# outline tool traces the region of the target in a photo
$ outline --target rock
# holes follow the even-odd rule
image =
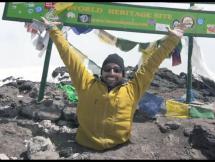
[[[72,129],[68,128],[70,127],[64,126],[62,127],[60,127],[60,132],[63,133],[72,133]]]
[[[58,76],[60,73],[60,76],[64,75],[64,73],[68,73],[68,69],[64,66],[65,67],[59,67],[55,69],[52,73],[52,77],[54,78]]]
[[[40,122],[41,125],[46,128],[51,128],[52,126],[51,120],[44,120]]]
[[[73,150],[71,146],[70,148],[62,149],[59,153],[60,157],[65,157],[66,158],[72,155],[73,154]]]
[[[165,122],[165,126],[173,130],[175,130],[179,128],[181,124],[178,122],[174,121],[170,121],[166,123]]]
[[[169,127],[167,127],[163,124],[157,123],[159,124],[157,124],[159,128],[162,133],[166,133],[170,131]]]
[[[76,121],[77,119],[76,110],[78,110],[74,107],[67,107],[63,109],[63,118],[64,116],[65,120],[70,121]]]
[[[20,111],[16,108],[16,104],[14,103],[10,104],[12,105],[0,106],[0,117],[7,117],[12,118],[17,116],[19,112]]]
[[[18,87],[17,82],[11,82],[4,85],[9,86],[17,88]]]
[[[3,117],[0,114],[0,153],[3,153],[11,159],[36,159],[115,159],[176,159],[214,159],[214,120],[208,120],[195,123],[195,126],[201,126],[201,129],[194,128],[194,121],[199,121],[200,119],[196,120],[192,119],[171,119],[164,116],[164,111],[156,117],[156,121],[148,118],[140,113],[135,112],[132,130],[130,140],[126,143],[104,151],[95,151],[84,147],[78,144],[75,140],[78,125],[76,113],[77,103],[72,103],[67,99],[67,95],[61,89],[57,88],[56,83],[47,83],[45,93],[44,100],[39,103],[37,101],[38,91],[40,83],[22,80],[17,80],[0,87],[0,109],[7,112],[7,116]],[[148,92],[161,96],[165,99],[179,99],[186,91],[185,86],[186,74],[176,75],[166,69],[160,69],[154,79]],[[215,98],[213,97],[214,87],[211,83],[208,88],[204,83],[194,79],[193,91],[194,98],[198,98],[200,102],[214,102]],[[130,67],[126,69],[127,79],[132,77],[134,71]],[[61,83],[70,84],[72,83],[60,80],[68,77],[62,73],[60,77],[56,76]],[[33,137],[43,136],[40,138],[52,140],[51,143],[41,140],[33,141]],[[22,110],[17,116],[13,115],[13,108]],[[48,146],[52,144],[56,147],[50,150]],[[8,118],[10,115],[15,116],[15,118]],[[104,130],[107,134],[110,130]],[[94,128],[96,130],[101,128]],[[31,144],[32,149],[29,148]]]
[[[32,135],[32,133],[29,129],[22,127],[18,126],[15,121],[17,120],[13,119],[9,119],[7,117],[4,121],[1,117],[0,119],[0,153],[3,153],[9,157],[19,157],[22,152],[27,150],[26,149],[26,148],[23,141],[26,139],[30,139]]]
[[[53,160],[59,159],[59,154],[58,153],[54,151],[48,151],[50,150],[46,151],[40,151],[35,153],[31,155],[30,155],[29,159],[32,160],[52,160],[55,159]]]
[[[182,71],[179,75],[180,78],[183,79],[187,79],[187,74],[183,72]]]
[[[4,94],[0,94],[0,99],[4,98]]]
[[[162,78],[172,82],[172,83],[176,83],[175,84],[179,86],[177,87],[184,87],[184,85],[186,82],[186,80],[184,79],[182,79],[171,71],[166,68],[161,68],[157,74],[158,75]]]
[[[59,120],[57,123],[58,126],[61,126],[68,125],[68,122],[63,120]]]
[[[0,160],[9,160],[9,157],[8,156],[4,154],[0,154]]]
[[[29,105],[25,105],[27,106],[23,106],[21,109],[21,110],[20,114],[25,117],[32,118],[30,119],[35,119],[36,118],[36,114],[38,110],[33,106]]]
[[[168,121],[168,122],[164,124],[162,123],[156,122],[156,123],[158,126],[161,132],[164,133],[170,132],[170,130],[175,130],[179,128],[181,124],[175,121]]]
[[[25,81],[22,83],[21,84],[18,89],[21,91],[27,91],[27,92],[31,91],[33,87],[33,83],[29,81]]]
[[[52,105],[53,104],[53,100],[49,98],[48,99],[44,99],[43,102],[44,105],[48,107]]]
[[[154,79],[151,83],[151,86],[156,87],[160,87],[160,82],[159,81]]]
[[[58,154],[56,156],[55,149],[55,144],[54,146],[49,138],[45,138],[41,136],[37,136],[32,138],[27,142],[27,156],[30,160],[35,159],[51,159],[51,157],[55,159],[56,158]]]
[[[38,110],[37,116],[39,120],[48,120],[55,121],[59,119],[60,119],[61,115],[62,114],[60,109],[55,105],[53,105],[48,107],[44,106],[41,106],[39,112]]]
[[[56,105],[62,112],[65,107],[65,105],[63,101],[62,102],[62,97],[60,101],[53,100],[53,105]]]
[[[173,146],[179,144],[179,137],[176,136],[172,134],[169,134],[168,136],[163,139],[163,141],[165,144],[165,145],[169,146]]]
[[[31,104],[34,100],[31,98],[27,96],[26,97],[22,97],[22,98],[18,100],[19,105],[24,106]]]
[[[204,97],[208,96],[212,96],[212,94],[209,90],[208,92],[208,89],[204,89],[200,92],[202,92]]]
[[[54,99],[57,100],[61,100],[62,99],[61,96],[57,95],[55,95]]]
[[[28,141],[27,146],[27,151],[32,154],[33,153],[41,151],[45,151],[48,150],[53,151],[55,150],[55,146],[54,146],[49,138],[46,138],[41,136],[37,136],[32,138]]]
[[[81,153],[83,154],[77,153],[75,153],[69,157],[69,159],[78,160],[84,160],[89,159],[89,156],[91,156],[87,153]]]
[[[89,159],[89,156],[91,156],[87,153],[81,153],[83,154],[77,153],[75,153],[69,157],[68,158],[68,159],[75,160],[84,160]],[[109,157],[108,159],[110,159]],[[106,160],[106,159],[105,158],[105,160]],[[112,158],[112,160],[113,160],[113,159]]]
[[[12,96],[7,95],[3,95],[1,99],[0,97],[0,106],[12,105],[10,104],[13,103],[14,103],[14,98],[10,97]],[[7,90],[10,91],[10,90],[11,89]],[[3,92],[6,93],[8,92]]]
[[[190,157],[191,155],[192,159],[201,160],[205,160],[205,158],[201,153],[199,150],[192,148],[190,151]]]
[[[199,149],[203,151],[208,157],[208,158],[213,159],[215,158],[215,128],[214,124],[203,123],[199,123],[195,125],[194,126],[194,127],[189,139],[189,140],[194,147]]]
[[[43,105],[44,104],[33,104],[31,105],[23,106],[21,109],[21,114],[24,116],[38,120],[50,120],[54,121],[58,120],[61,116],[61,110],[57,107],[59,106],[53,105],[48,107]]]
[[[46,133],[47,134],[51,134],[56,133],[60,131],[60,127],[51,122],[51,120],[42,120],[44,121],[40,122],[38,126],[41,130],[42,131]]]
[[[10,160],[18,160],[18,158],[16,157],[9,157]]]
[[[70,81],[71,84],[71,80],[68,73],[68,69],[64,66],[65,67],[59,67],[55,69],[52,73],[52,77],[56,79],[57,79],[57,81],[61,83],[65,81]]]
[[[214,81],[209,79],[202,76],[200,76],[202,80],[202,82],[207,88],[210,93],[209,94],[209,95],[214,96],[215,96],[215,82]]]
[[[9,76],[11,77],[8,77],[2,80],[4,82],[12,80],[16,80],[15,79],[13,76]]]
[[[183,134],[184,132],[184,136],[189,137],[191,134],[193,130],[192,128],[185,128]]]
[[[17,121],[17,125],[21,126],[22,127],[27,128],[31,130],[32,134],[37,134],[38,136],[41,132],[41,130],[38,126],[38,123],[36,123],[32,120],[28,120],[24,119],[25,120],[19,120]]]
[[[29,94],[30,97],[33,98],[37,98],[38,96],[38,92],[37,88],[34,87],[30,93]]]

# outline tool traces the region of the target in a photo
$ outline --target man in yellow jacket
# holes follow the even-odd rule
[[[59,24],[55,22],[50,22],[43,18],[43,20],[49,31],[50,36],[57,48],[61,57],[69,72],[73,84],[76,89],[79,99],[77,111],[79,126],[77,131],[76,140],[80,145],[97,150],[105,150],[128,141],[130,136],[134,113],[139,100],[150,85],[156,71],[161,63],[177,45],[183,35],[184,29],[184,25],[179,25],[178,29],[170,30],[169,35],[164,38],[159,48],[152,52],[148,58],[144,59],[140,68],[135,74],[133,79],[123,83],[124,73],[124,63],[122,58],[116,54],[112,54],[107,57],[102,65],[101,74],[101,78],[96,78],[90,73],[88,71],[77,54],[78,51],[71,47],[68,41],[64,38],[63,34],[55,25]]]

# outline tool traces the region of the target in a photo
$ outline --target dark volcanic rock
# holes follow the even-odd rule
[[[25,81],[23,82],[22,82],[18,84],[19,86],[20,87],[18,87],[20,91],[27,91],[27,92],[31,91],[34,86],[34,84],[30,81]],[[21,85],[19,85],[19,84],[20,84]]]
[[[33,104],[31,105],[27,105],[22,107],[21,111],[21,115],[37,120],[50,120],[55,121],[59,119],[60,119],[60,118],[62,114],[61,112],[62,112],[61,108],[60,108],[56,105],[46,106],[42,104]]]
[[[215,159],[215,127],[215,123],[213,124],[203,123],[199,123],[195,125],[192,132],[190,136],[190,141],[192,145],[196,148],[200,149],[204,155],[205,154],[209,159]]]
[[[161,77],[163,79],[165,79],[169,81],[170,82],[174,83],[180,88],[184,87],[185,83],[186,85],[186,80],[184,78],[180,78],[179,76],[175,74],[171,71],[165,68],[161,68],[158,72],[157,75]]]
[[[95,151],[84,147],[78,144],[75,139],[78,125],[76,110],[77,108],[77,103],[69,102],[67,95],[54,83],[47,83],[46,86],[44,99],[39,102],[37,100],[40,83],[16,79],[10,77],[5,80],[6,84],[0,87],[0,154],[4,159],[5,155],[10,159],[103,159],[160,159],[215,159],[214,152],[215,142],[214,120],[204,120],[200,122],[200,119],[189,119],[167,118],[164,116],[165,110],[154,119],[149,118],[144,114],[137,110],[134,115],[133,125],[130,140],[124,144],[115,147],[115,148],[104,151]],[[182,72],[179,76],[164,68],[157,71],[148,91],[156,95],[162,96],[165,100],[170,99],[178,99],[185,98],[186,92],[186,74]],[[214,83],[209,81],[204,80],[204,82],[197,80],[193,78],[193,86],[192,93],[194,98],[201,102],[212,103],[215,101],[214,93]],[[61,76],[57,80],[62,82],[68,75],[68,70],[64,67],[60,67],[53,72],[53,77]],[[133,78],[133,74],[138,69],[130,67],[126,67],[126,75],[127,79]],[[71,85],[71,80],[66,83]]]

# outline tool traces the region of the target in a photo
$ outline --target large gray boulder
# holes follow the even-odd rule
[[[62,115],[62,111],[60,107],[58,105],[54,104],[53,105],[51,101],[44,101],[44,103],[36,104],[27,105],[22,107],[21,111],[21,115],[28,117],[32,119],[43,120],[48,120],[55,121],[59,119],[60,119],[61,115]]]

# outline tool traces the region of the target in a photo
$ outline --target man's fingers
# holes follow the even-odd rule
[[[176,29],[180,29],[184,31],[187,29],[186,24],[184,23],[181,23],[177,24],[178,25],[174,28]]]
[[[41,18],[45,24],[46,22],[47,24],[48,20],[46,18],[42,17]]]
[[[59,22],[53,22],[54,25],[61,25],[63,23]]]

